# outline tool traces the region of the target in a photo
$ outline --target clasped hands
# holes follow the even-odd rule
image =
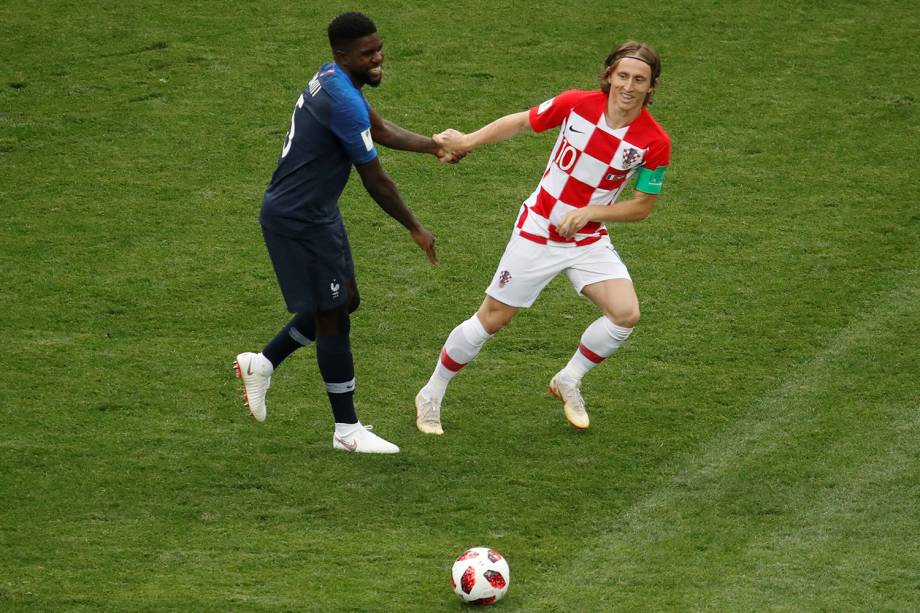
[[[466,134],[460,132],[454,129],[447,129],[438,134],[434,134],[432,138],[439,148],[436,154],[439,162],[455,164],[461,160],[473,149],[465,143]]]

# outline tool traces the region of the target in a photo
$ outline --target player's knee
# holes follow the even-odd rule
[[[317,340],[320,337],[347,336],[350,331],[350,320],[347,307],[343,307],[329,311],[322,311],[316,314],[316,320]]]
[[[615,324],[621,327],[628,328],[634,328],[639,322],[641,314],[638,304],[626,309],[619,309],[614,312],[607,313],[607,317]]]
[[[493,313],[484,316],[480,315],[479,318],[483,328],[489,335],[493,335],[508,323],[509,319],[501,317]]]
[[[476,314],[487,333],[491,335],[495,334],[512,320],[517,311],[516,307],[511,307],[497,301],[487,299],[478,309]]]
[[[350,337],[346,334],[344,335],[334,335],[328,336],[322,335],[318,336],[316,341],[317,351],[324,354],[332,354],[341,355],[350,353]]]

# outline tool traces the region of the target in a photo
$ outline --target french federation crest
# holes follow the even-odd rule
[[[629,168],[633,166],[640,160],[641,156],[641,151],[633,147],[629,147],[623,151],[623,163],[624,167]]]

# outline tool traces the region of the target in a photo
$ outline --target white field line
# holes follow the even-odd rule
[[[661,477],[660,485],[625,511],[610,518],[608,529],[565,565],[534,584],[546,586],[545,594],[563,594],[567,586],[603,581],[617,576],[617,570],[607,568],[614,563],[631,565],[629,554],[637,548],[668,540],[682,533],[684,527],[693,528],[693,519],[685,520],[685,512],[693,512],[719,489],[720,476],[733,471],[749,454],[767,456],[781,449],[787,431],[793,431],[801,421],[810,421],[814,413],[808,401],[821,388],[835,384],[827,377],[835,361],[861,347],[871,347],[877,337],[895,322],[917,321],[920,302],[920,285],[917,274],[910,274],[900,286],[878,300],[874,308],[855,319],[822,351],[790,376],[782,386],[753,404],[742,416],[717,433],[705,444],[676,463],[677,469]],[[911,415],[905,415],[902,426],[909,429],[916,428],[918,419],[915,402]],[[881,459],[867,468],[864,478],[870,478],[885,462]],[[565,610],[565,606],[548,597],[545,610]],[[642,560],[634,560],[635,568],[641,568]]]

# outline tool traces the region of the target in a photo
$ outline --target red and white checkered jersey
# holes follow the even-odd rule
[[[541,132],[561,125],[560,131],[545,171],[538,186],[523,204],[516,224],[517,232],[522,236],[539,243],[563,246],[584,246],[600,240],[608,232],[601,222],[590,222],[570,240],[558,235],[556,226],[569,211],[591,205],[609,205],[615,201],[631,177],[641,168],[655,170],[668,165],[670,157],[670,138],[645,108],[629,126],[614,130],[607,125],[604,112],[609,98],[602,90],[587,91],[569,90],[529,110],[529,122],[534,131]]]

